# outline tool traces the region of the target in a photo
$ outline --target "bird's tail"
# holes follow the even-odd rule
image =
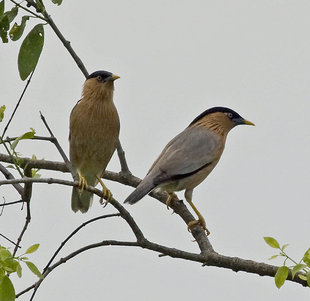
[[[72,194],[71,203],[71,207],[74,212],[81,211],[82,213],[86,213],[90,207],[92,203],[93,195],[94,194],[90,192],[85,190],[81,191],[80,192],[79,188],[73,187]]]
[[[134,204],[137,202],[147,194],[153,189],[155,188],[155,184],[154,186],[153,181],[148,181],[148,179],[146,177],[137,187],[126,199],[124,202],[125,203]]]

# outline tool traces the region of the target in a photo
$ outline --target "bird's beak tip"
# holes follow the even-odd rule
[[[119,79],[120,77],[120,76],[113,74],[112,77],[113,81]]]
[[[244,124],[246,125],[250,125],[255,126],[255,124],[247,120],[244,120]]]

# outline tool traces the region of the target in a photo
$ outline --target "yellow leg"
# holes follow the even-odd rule
[[[79,183],[79,190],[80,188],[79,192],[82,193],[83,190],[87,188],[88,184],[87,185],[87,181],[80,172],[81,171],[76,172],[78,173]]]
[[[97,178],[103,189],[102,188],[102,192],[104,196],[104,197],[106,200],[104,203],[104,208],[113,198],[113,196],[111,192],[105,185],[101,179],[102,178],[98,177]],[[103,199],[101,196],[100,200],[100,204],[103,204]]]
[[[168,192],[169,196],[166,202],[167,209],[169,210],[169,208],[171,201],[173,198],[177,198],[176,194],[174,193],[169,193]]]
[[[188,223],[188,230],[190,233],[190,229],[194,226],[198,224],[202,226],[202,227],[206,232],[207,235],[211,234],[209,233],[211,232],[207,229],[205,220],[198,210],[192,202],[193,201],[188,201],[188,202],[194,211],[197,215],[198,216],[198,220],[195,220]]]

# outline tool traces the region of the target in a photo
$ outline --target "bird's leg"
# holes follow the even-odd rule
[[[189,205],[190,205],[197,215],[198,216],[198,220],[195,220],[188,223],[188,231],[191,232],[190,229],[194,226],[198,224],[202,226],[202,227],[206,232],[207,235],[211,234],[209,233],[211,232],[207,229],[205,220],[201,214],[192,202],[193,201],[188,201]]]
[[[105,185],[101,179],[101,178],[97,176],[97,178],[102,187],[102,192],[104,196],[104,197],[106,200],[104,203],[104,207],[112,200],[113,196],[111,192]],[[103,198],[101,197],[99,201],[101,205],[102,203],[103,205]]]
[[[167,209],[169,210],[169,208],[171,201],[173,198],[177,198],[176,194],[172,192],[173,193],[167,193],[169,194],[168,198],[166,202]]]
[[[80,171],[76,172],[78,173],[79,183],[79,192],[82,193],[84,189],[86,189],[88,185],[87,182],[87,180],[83,176]]]
[[[197,215],[198,216],[198,220],[195,220],[188,223],[188,231],[191,232],[191,228],[196,225],[200,225],[205,230],[207,235],[211,234],[209,233],[211,232],[207,229],[205,220],[192,201],[192,196],[193,190],[186,190],[185,193],[185,197],[187,201]]]

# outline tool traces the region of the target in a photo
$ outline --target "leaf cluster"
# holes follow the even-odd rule
[[[22,36],[25,30],[27,23],[29,23],[30,18],[38,20],[43,19],[41,20],[48,21],[44,18],[45,8],[42,0],[27,1],[27,6],[31,6],[35,7],[37,13],[11,0],[15,5],[12,9],[5,11],[5,0],[1,0],[0,3],[0,37],[3,43],[8,43],[10,37],[10,40],[15,41],[19,40]],[[18,58],[18,68],[21,80],[25,80],[33,72],[38,62],[44,43],[44,26],[48,23],[39,23],[34,26],[26,36],[23,41],[20,48]],[[21,16],[21,20],[19,24],[16,21],[13,25],[13,22],[17,16],[21,15],[21,12],[26,12],[27,14]],[[60,5],[63,0],[51,0],[54,4]]]
[[[8,249],[0,245],[0,301],[15,301],[15,291],[14,286],[10,278],[10,275],[16,273],[19,278],[23,277],[22,276],[22,267],[21,263],[25,263],[29,270],[41,279],[43,277],[41,273],[33,262],[29,261],[28,257],[24,256],[27,254],[30,254],[35,252],[39,247],[39,244],[34,244],[27,249],[25,253],[15,258]]]
[[[269,258],[271,260],[280,257],[285,258],[282,266],[278,268],[275,277],[275,283],[278,288],[280,288],[288,277],[290,271],[293,279],[296,276],[301,279],[306,281],[310,288],[310,247],[303,256],[298,262],[291,258],[285,251],[288,244],[284,244],[281,248],[279,242],[275,238],[271,237],[264,237],[265,242],[271,247],[279,250],[279,254],[274,255]],[[287,261],[290,261],[292,264],[289,266],[287,266]]]

